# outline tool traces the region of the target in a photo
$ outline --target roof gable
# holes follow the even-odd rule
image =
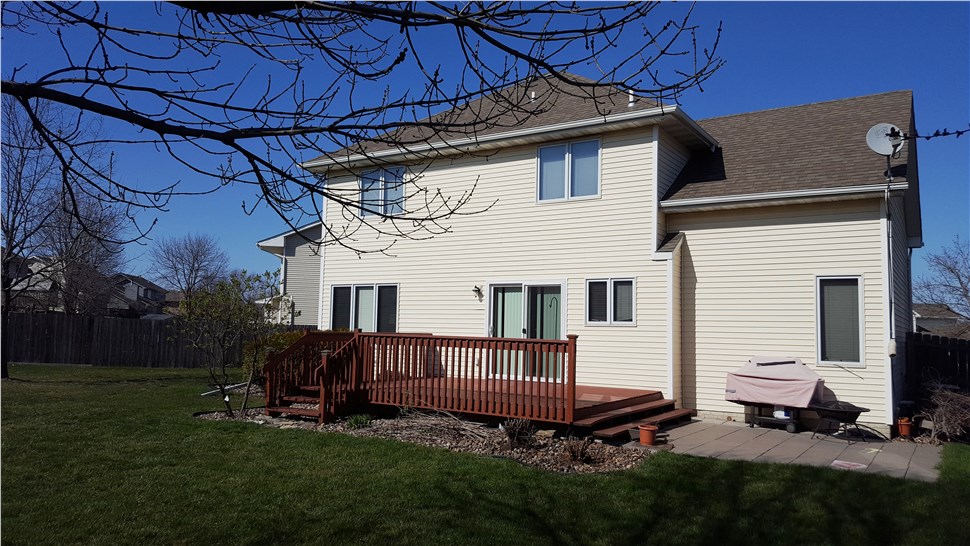
[[[665,202],[785,193],[885,185],[886,160],[868,149],[865,137],[869,128],[880,122],[892,123],[911,135],[915,132],[912,111],[912,92],[896,91],[881,94],[775,109],[701,120],[698,124],[716,138],[721,146],[712,152],[695,152],[664,198]],[[907,183],[915,180],[915,141],[907,140],[897,159],[892,159],[893,182]]]
[[[565,75],[572,80],[588,86],[564,82],[547,75],[526,79],[445,112],[427,117],[410,126],[400,128],[303,163],[304,168],[317,168],[356,163],[372,163],[398,155],[409,156],[432,150],[436,153],[457,152],[467,148],[485,149],[487,144],[500,141],[504,144],[513,139],[590,125],[598,130],[606,123],[630,123],[634,120],[659,119],[666,121],[682,137],[709,147],[713,140],[674,105],[665,105],[653,100],[631,95],[621,89],[597,85],[597,81],[570,74]],[[668,113],[672,116],[669,120],[663,119]]]

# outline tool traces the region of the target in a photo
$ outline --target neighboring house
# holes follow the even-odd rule
[[[57,284],[52,280],[55,269],[49,260],[31,257],[27,258],[16,256],[9,261],[3,271],[4,284],[9,283],[12,297],[11,310],[15,312],[44,312],[58,309]]]
[[[970,319],[955,311],[945,304],[913,304],[913,310],[914,328],[916,332],[946,337],[961,338],[970,338]]]
[[[132,274],[120,273],[113,276],[113,290],[107,306],[112,313],[126,316],[139,317],[145,315],[163,313],[166,297],[166,290],[154,283],[142,277]]]
[[[464,211],[489,210],[450,218],[448,232],[425,240],[398,239],[391,254],[355,252],[339,245],[325,245],[320,256],[308,251],[305,239],[292,231],[260,242],[259,247],[282,257],[286,290],[302,310],[301,320],[320,327],[475,336],[558,338],[577,333],[577,383],[585,385],[656,389],[705,415],[740,415],[744,408],[725,401],[725,376],[755,354],[799,357],[826,380],[827,396],[870,408],[859,420],[881,427],[893,422],[904,366],[905,334],[912,327],[909,249],[922,247],[916,145],[908,140],[892,163],[892,183],[886,182],[886,160],[866,147],[866,132],[884,121],[915,135],[912,93],[902,91],[695,121],[678,106],[664,106],[618,93],[596,101],[569,94],[554,95],[542,79],[509,91],[510,96],[529,97],[534,90],[544,111],[520,123],[480,130],[474,139],[459,135],[436,148],[444,157],[422,159],[431,145],[414,144],[404,151],[371,143],[366,154],[347,149],[303,164],[339,191],[361,191],[364,199],[393,211],[404,197],[397,184],[420,173],[420,184],[454,196],[475,189]],[[335,233],[353,232],[359,221],[328,201],[322,219]],[[353,243],[358,251],[382,247],[387,239],[367,241],[360,230]],[[306,239],[321,240],[320,221],[300,228]]]
[[[258,248],[279,257],[281,261],[280,274],[280,293],[284,296],[278,300],[273,311],[274,321],[292,325],[322,326],[324,319],[320,311],[321,307],[320,296],[322,255],[314,241],[320,241],[322,236],[321,222],[317,221],[300,227],[294,230],[275,235],[257,243]]]

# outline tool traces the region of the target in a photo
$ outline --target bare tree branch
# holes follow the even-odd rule
[[[294,229],[308,216],[318,219],[322,201],[330,199],[358,221],[350,228],[324,224],[325,244],[340,244],[365,253],[358,241],[384,237],[386,253],[398,238],[427,238],[448,232],[450,217],[486,211],[493,203],[476,201],[473,190],[451,196],[449,189],[424,186],[423,170],[443,154],[467,153],[450,143],[525,125],[554,106],[562,96],[583,97],[602,116],[616,110],[629,93],[652,103],[676,102],[685,90],[700,86],[724,64],[717,54],[720,29],[703,30],[690,22],[692,8],[648,2],[615,3],[371,2],[180,2],[141,8],[137,23],[127,23],[117,4],[40,2],[2,4],[4,32],[32,34],[61,52],[58,65],[45,72],[21,66],[4,75],[0,89],[26,108],[39,98],[61,104],[78,117],[95,118],[112,124],[112,145],[150,146],[210,181],[207,186],[185,189],[173,183],[150,189],[125,184],[107,172],[85,177],[72,172],[72,194],[80,192],[133,209],[164,210],[173,195],[207,193],[230,184],[253,185],[255,198],[243,208],[270,207]],[[382,166],[380,150],[422,151],[421,160],[409,165],[404,200],[391,213],[363,201],[360,191],[343,191],[299,166],[316,158],[342,159],[356,153]],[[38,124],[37,130],[48,147],[66,151],[56,156],[63,170],[91,169],[69,150],[81,137],[62,134]],[[545,86],[536,100],[523,91],[538,80]]]

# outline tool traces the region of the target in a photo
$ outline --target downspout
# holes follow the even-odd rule
[[[886,276],[888,316],[888,338],[885,357],[886,361],[885,387],[887,424],[891,426],[895,419],[895,411],[894,364],[896,353],[895,326],[895,298],[892,221],[890,195],[890,187],[893,181],[890,164],[890,159],[887,155],[887,184],[884,194],[884,199],[886,210],[886,216],[887,272]]]

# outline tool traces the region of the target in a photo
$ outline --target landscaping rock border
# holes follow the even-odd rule
[[[370,420],[368,425],[355,428],[348,426],[348,419],[322,425],[303,419],[265,416],[262,409],[250,409],[243,420],[261,425],[284,429],[302,429],[344,434],[353,436],[382,438],[490,457],[505,458],[527,465],[558,473],[599,473],[626,470],[637,466],[650,454],[646,449],[629,448],[581,439],[564,437],[552,430],[540,430],[524,445],[510,446],[508,436],[501,429],[461,419],[444,412],[406,412],[395,418]],[[201,419],[218,420],[230,420],[223,411],[196,415]],[[584,452],[585,460],[576,460],[571,452]]]

